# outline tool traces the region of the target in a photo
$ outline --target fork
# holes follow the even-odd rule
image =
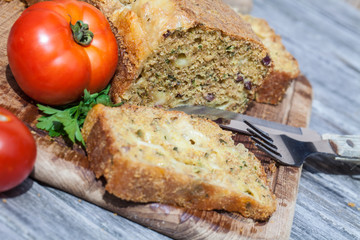
[[[243,122],[250,127],[246,129],[249,134],[257,147],[261,150],[266,153],[276,161],[281,164],[286,165],[300,167],[308,157],[312,156],[316,154],[325,154],[329,156],[335,157],[335,160],[356,164],[360,164],[360,154],[357,150],[354,155],[348,156],[341,156],[337,154],[330,142],[326,140],[311,142],[305,142],[294,139],[286,135],[280,134],[282,135],[270,134],[258,128],[252,124],[248,121],[244,120]],[[358,136],[354,138],[358,141]]]

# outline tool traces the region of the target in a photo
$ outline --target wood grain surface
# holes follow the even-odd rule
[[[33,102],[22,93],[12,75],[6,60],[6,45],[7,33],[16,18],[23,8],[19,2],[13,1],[9,3],[3,3],[1,7],[2,14],[6,19],[2,25],[4,29],[0,39],[1,45],[0,93],[2,97],[0,101],[0,105],[12,111],[29,126],[32,131],[37,143],[38,156],[32,178],[66,192],[118,214],[173,238],[181,239],[198,239],[206,237],[227,238],[236,238],[240,236],[250,237],[256,239],[288,239],[290,233],[295,206],[297,192],[301,169],[291,167],[275,166],[274,162],[260,152],[255,149],[248,137],[238,135],[234,138],[238,142],[242,142],[255,152],[265,167],[271,184],[278,201],[277,210],[268,222],[257,222],[247,219],[236,213],[213,211],[199,211],[186,209],[154,203],[140,204],[123,201],[105,192],[102,181],[96,180],[94,175],[87,167],[85,151],[76,146],[70,146],[61,138],[52,139],[44,132],[35,128],[36,119],[40,116]],[[277,106],[263,105],[255,103],[251,105],[247,114],[283,123],[303,127],[307,125],[311,106],[311,87],[305,77],[299,77],[289,89],[287,96],[281,104]]]
[[[258,0],[254,2],[253,14],[266,19],[283,38],[286,45],[299,61],[302,72],[309,78],[315,91],[310,126],[321,133],[329,132],[343,134],[360,134],[360,99],[358,95],[360,88],[360,73],[358,40],[360,35],[360,13],[348,5],[336,0],[306,1]],[[161,239],[168,239],[167,237],[96,206],[79,198],[29,178],[20,186],[8,192],[0,193],[0,227],[1,239]],[[303,167],[294,221],[290,239],[360,239],[360,169],[349,165],[339,165],[326,159],[310,159]],[[196,236],[206,238],[238,238],[237,224],[233,224],[228,233],[214,234],[221,231],[226,225],[223,220],[234,218],[232,214],[216,212],[211,215],[201,212],[195,213],[186,211],[179,220],[177,209],[150,204],[144,213],[150,220],[156,210],[163,213],[157,216],[166,216],[167,222],[163,222],[163,217],[153,220],[150,224],[158,225],[164,234],[190,239],[194,231],[192,225],[199,226]],[[0,105],[4,105],[27,121],[30,127],[36,122],[37,110],[21,92],[13,82],[11,72],[7,65],[6,52],[6,43],[2,40],[0,44],[0,76],[6,75],[6,81],[12,88],[5,88],[0,84]],[[256,106],[249,110],[248,114],[252,114],[258,107],[262,109],[261,117],[268,117],[274,120],[294,125],[308,123],[310,110],[298,117],[291,109],[281,108],[280,114],[273,114],[270,106]],[[16,4],[7,4],[0,7],[0,38],[5,39],[8,33],[8,22],[14,21],[23,6]],[[297,92],[287,99],[295,108],[303,108],[303,96],[309,86],[306,80],[300,80],[289,90]],[[243,232],[241,236],[245,238],[262,237],[254,227],[249,233]],[[126,214],[139,206],[130,204],[121,206]],[[73,191],[85,192],[95,186],[73,187]],[[60,140],[53,145],[54,149],[66,147],[66,143]],[[69,157],[65,151],[51,159],[60,164],[56,159]],[[287,238],[289,233],[276,227],[277,234],[282,234],[280,238]],[[288,191],[284,186],[275,189],[280,196]],[[203,219],[207,216],[214,216],[213,221],[221,224],[211,224]],[[78,158],[84,153],[78,149],[71,152]],[[73,176],[75,181],[89,176],[84,174]],[[48,140],[44,132],[35,132],[43,139]],[[11,101],[10,95],[16,92],[15,101]],[[183,222],[174,229],[172,223]],[[234,222],[243,222],[236,215]],[[297,178],[301,176],[299,172],[291,176]],[[289,211],[284,217],[289,217],[293,212]],[[71,164],[69,172],[75,167]],[[52,176],[58,175],[56,170]],[[272,219],[266,224],[272,223]]]

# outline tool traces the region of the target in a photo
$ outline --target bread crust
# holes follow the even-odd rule
[[[291,83],[294,79],[291,74],[281,71],[274,70],[269,76],[265,78],[263,85],[258,89],[255,95],[255,98],[256,102],[269,104],[276,105],[280,103],[284,97],[287,90]]]
[[[261,41],[257,36],[252,30],[251,26],[247,22],[243,21],[241,17],[231,8],[220,0],[184,0],[178,1],[172,0],[186,15],[190,20],[192,18],[193,24],[187,28],[198,26],[202,26],[206,29],[211,30],[217,30],[221,31],[225,35],[227,35],[235,39],[245,39],[249,41],[257,44],[262,47],[264,46]]]
[[[125,200],[140,202],[158,202],[172,205],[176,205],[191,209],[206,210],[214,210],[214,209],[238,212],[245,217],[250,217],[259,220],[267,220],[276,208],[275,204],[269,208],[260,204],[252,198],[248,196],[238,194],[218,186],[211,185],[201,181],[194,181],[190,176],[181,174],[168,170],[159,167],[141,164],[137,162],[130,161],[118,155],[113,158],[113,164],[110,169],[104,175],[107,180],[106,190],[118,197]]]
[[[104,106],[100,105],[96,105],[91,111],[84,125],[83,134],[85,138],[90,165],[90,167],[95,173],[97,178],[104,176],[106,180],[106,190],[118,197],[125,200],[140,202],[157,202],[168,204],[181,206],[187,208],[203,210],[215,210],[213,209],[240,212],[243,216],[253,218],[259,220],[266,220],[276,209],[275,195],[272,195],[273,200],[271,206],[261,204],[253,198],[248,195],[244,194],[219,186],[210,184],[199,179],[196,179],[190,174],[179,173],[174,170],[128,159],[113,147],[115,143],[104,120],[106,117],[104,113]],[[139,107],[126,105],[122,107],[125,107],[136,111]],[[262,168],[262,173],[261,177],[266,183],[266,175]]]

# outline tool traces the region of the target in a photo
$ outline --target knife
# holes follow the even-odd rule
[[[249,122],[260,130],[271,135],[278,135],[282,136],[284,135],[293,139],[304,142],[310,142],[318,152],[332,153],[335,157],[335,160],[338,160],[356,164],[360,164],[360,135],[349,135],[347,136],[328,134],[321,135],[312,129],[306,128],[299,128],[245,115],[204,106],[181,106],[171,109],[172,110],[181,111],[191,115],[204,116],[215,122],[224,129],[242,133],[245,134],[250,135],[249,130],[249,125],[244,122]]]

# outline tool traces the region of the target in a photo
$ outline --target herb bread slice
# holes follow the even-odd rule
[[[276,200],[270,189],[262,166],[259,160],[241,144],[234,145],[231,132],[223,130],[209,120],[193,117],[179,111],[167,111],[157,108],[129,105],[114,108],[97,105],[89,113],[84,123],[83,134],[86,144],[90,166],[98,178],[102,176],[106,179],[106,190],[121,199],[138,202],[157,202],[202,210],[211,210],[215,209],[240,212],[243,216],[265,221],[276,210]]]
[[[205,105],[237,112],[245,112],[249,102],[254,98],[255,92],[272,69],[272,65],[267,50],[248,24],[235,12],[220,0],[139,0],[135,1],[123,0],[88,0],[93,4],[99,7],[112,23],[116,31],[120,51],[118,72],[112,83],[111,94],[113,101],[117,103],[124,101],[130,104],[171,108],[181,105]]]

